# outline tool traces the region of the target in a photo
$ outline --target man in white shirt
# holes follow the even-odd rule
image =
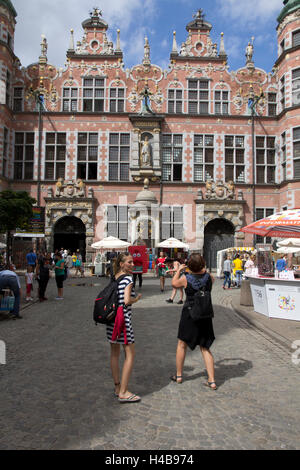
[[[19,313],[20,305],[21,291],[21,287],[19,278],[14,271],[14,266],[10,265],[5,269],[0,272],[0,290],[8,288],[13,291],[15,299],[14,308],[10,313],[12,314],[14,319],[20,319],[23,317]]]

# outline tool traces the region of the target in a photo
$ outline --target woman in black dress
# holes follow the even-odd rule
[[[170,378],[177,383],[182,383],[182,373],[186,354],[187,346],[193,351],[198,344],[201,350],[207,371],[208,377],[206,384],[210,389],[215,390],[217,389],[214,376],[214,360],[210,348],[215,338],[214,333],[213,326],[211,317],[195,321],[191,318],[188,308],[188,303],[193,297],[193,296],[202,285],[201,280],[205,276],[206,282],[205,284],[206,290],[211,291],[213,280],[211,276],[206,276],[205,262],[204,258],[199,254],[192,254],[189,259],[187,265],[192,274],[181,275],[187,266],[181,264],[173,277],[172,286],[176,288],[184,287],[187,299],[183,308],[178,331],[178,342],[176,354],[176,374]]]

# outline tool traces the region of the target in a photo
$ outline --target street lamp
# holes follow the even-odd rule
[[[264,98],[262,90],[260,95],[255,95],[251,85],[250,91],[248,102],[248,106],[251,111],[251,118],[252,150],[252,185],[253,207],[253,222],[257,221],[256,220],[256,198],[255,189],[256,175],[255,173],[256,167],[255,136],[255,116],[257,115],[256,110],[256,106],[260,100]],[[255,246],[255,234],[253,237],[253,246]]]
[[[43,84],[43,78],[41,78],[38,88],[34,89],[32,85],[30,87],[27,94],[27,99],[33,97],[38,107],[39,116],[38,123],[38,132],[39,136],[38,143],[38,166],[37,187],[37,206],[40,207],[41,201],[41,157],[42,143],[43,123],[42,114],[44,107],[44,100],[45,92]]]

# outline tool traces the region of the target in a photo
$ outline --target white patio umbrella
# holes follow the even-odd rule
[[[186,250],[188,250],[189,249],[189,245],[180,241],[180,240],[172,237],[166,240],[165,240],[157,245],[158,248],[182,248]]]
[[[300,247],[300,238],[287,238],[283,240],[276,243],[280,247],[286,246],[289,247]]]
[[[130,243],[126,242],[115,237],[110,236],[92,244],[91,247],[95,249],[109,250],[113,249],[117,249],[119,250],[124,249],[131,245]]]
[[[0,249],[2,249],[6,248],[6,244],[5,244],[1,242],[0,243]]]
[[[289,254],[290,253],[300,253],[300,246],[296,247],[290,246],[283,246],[277,249],[277,253]]]

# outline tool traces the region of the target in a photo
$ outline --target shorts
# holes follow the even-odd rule
[[[55,277],[56,281],[57,288],[63,288],[63,282],[65,278],[65,276],[64,275],[60,275]]]

